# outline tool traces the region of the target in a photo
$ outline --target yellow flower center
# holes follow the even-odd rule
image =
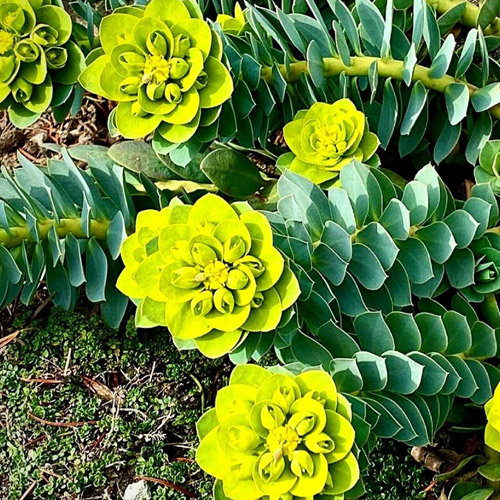
[[[274,429],[270,430],[266,443],[267,447],[277,461],[284,456],[288,457],[290,459],[292,454],[297,448],[301,441],[298,433],[287,425],[281,426]]]
[[[152,55],[146,57],[146,61],[144,65],[144,73],[143,80],[148,83],[151,82],[159,84],[167,81],[169,77],[170,73],[170,66],[168,61],[162,56]]]
[[[2,30],[0,30],[0,54],[2,55],[13,49],[15,38],[14,40],[14,35],[6,31]]]
[[[214,261],[205,266],[203,271],[204,277],[204,283],[207,288],[212,289],[218,289],[222,287],[226,282],[228,277],[229,271],[228,266],[224,263],[220,261]]]
[[[315,131],[315,149],[327,155],[341,153],[345,150],[347,145],[345,140],[346,138],[346,133],[345,128],[341,125],[343,123],[335,122],[333,123],[322,123],[318,125]]]

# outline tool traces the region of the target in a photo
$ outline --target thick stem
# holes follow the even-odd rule
[[[465,26],[473,28],[478,27],[478,20],[480,8],[478,6],[467,0],[441,0],[426,0],[430,6],[436,9],[437,13],[444,14],[456,6],[463,3],[465,4],[465,9],[460,21]],[[500,18],[497,17],[484,31],[484,34],[500,36]]]
[[[496,329],[496,328],[500,328],[500,312],[496,298],[494,294],[490,293],[485,296],[484,300],[480,306],[482,312],[489,325]]]
[[[404,61],[365,56],[352,56],[350,66],[345,65],[339,57],[332,57],[323,59],[324,67],[324,76],[329,77],[336,76],[343,72],[349,76],[367,76],[371,65],[375,62],[378,68],[378,75],[382,77],[391,77],[397,80],[403,80]],[[478,88],[473,85],[448,75],[438,78],[432,78],[429,74],[429,68],[419,65],[415,65],[412,77],[413,82],[419,81],[427,88],[443,93],[452,83],[464,83],[468,88],[471,96]],[[288,72],[285,65],[278,65],[278,69],[283,77],[289,84],[298,81],[303,73],[308,73],[307,61],[299,61],[290,64]],[[273,81],[272,67],[265,67],[262,71],[262,78],[269,83]],[[495,118],[500,119],[500,105],[496,105],[488,110]]]
[[[38,231],[40,239],[47,239],[50,228],[55,227],[57,235],[62,239],[70,233],[78,239],[88,239],[82,228],[82,218],[68,218],[61,219],[59,224],[54,220],[47,220],[38,223]],[[9,233],[3,229],[0,229],[0,245],[10,248],[21,245],[23,241],[30,242],[35,242],[27,226],[19,226],[15,227],[11,227]],[[95,237],[96,239],[105,240],[108,232],[110,221],[104,221],[90,220],[90,237]]]

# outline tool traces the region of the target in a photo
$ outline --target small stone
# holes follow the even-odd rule
[[[151,496],[147,482],[143,480],[136,482],[128,485],[125,491],[123,499],[126,500],[151,500]]]

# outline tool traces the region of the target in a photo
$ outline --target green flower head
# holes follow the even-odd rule
[[[114,117],[116,127],[124,137],[133,139],[143,137],[156,130],[164,139],[173,144],[179,144],[188,141],[200,127],[211,125],[218,117],[222,104],[231,97],[233,89],[233,82],[228,70],[222,63],[222,45],[218,36],[205,21],[196,17],[187,4],[180,0],[152,0],[144,10],[138,7],[122,9],[104,18],[100,30],[102,48],[88,56],[92,61],[80,77],[81,84],[88,90],[118,103]]]
[[[333,104],[319,103],[313,104],[309,110],[300,111],[292,122],[284,126],[284,138],[292,152],[281,157],[279,161],[280,168],[286,168],[307,178],[317,184],[331,184],[338,176],[340,170],[354,159],[360,161],[365,162],[373,156],[379,144],[378,137],[367,130],[366,118],[362,112],[358,111],[350,99],[341,99]]]
[[[485,410],[487,418],[487,423],[485,431],[485,444],[500,453],[500,383],[496,388],[492,399],[487,402],[485,406]]]
[[[239,35],[245,30],[246,26],[246,21],[245,14],[238,2],[236,2],[234,12],[234,17],[226,14],[219,14],[215,20],[220,24],[223,31],[225,33],[233,35]]]
[[[41,0],[0,0],[0,108],[8,108],[10,120],[18,127],[27,126],[35,121],[51,104],[56,93],[53,86],[71,85],[75,83],[84,66],[84,57],[77,45],[70,39],[72,34],[72,22],[68,13],[63,9]]]
[[[296,376],[282,371],[275,373],[255,365],[241,365],[234,369],[228,386],[218,392],[214,409],[207,412],[198,423],[198,431],[201,442],[195,458],[203,470],[217,479],[214,496],[216,500],[226,498],[233,500],[294,500],[304,499],[341,500],[359,479],[359,467],[353,451],[355,432],[351,422],[350,405],[342,395],[338,394],[332,378],[324,371],[309,371]]]
[[[136,232],[124,242],[121,253],[126,267],[118,279],[117,287],[138,303],[137,322],[140,326],[166,325],[176,341],[194,343],[199,350],[209,357],[217,357],[229,352],[243,340],[247,332],[264,332],[273,330],[278,326],[283,312],[295,302],[300,292],[297,280],[287,266],[283,257],[274,247],[271,226],[263,214],[253,211],[247,203],[235,203],[231,205],[216,195],[207,194],[192,206],[175,203],[159,212],[151,210],[141,212],[137,218]]]
[[[500,193],[500,140],[490,140],[492,141],[487,141],[480,153],[479,158],[479,163],[474,172],[477,183],[489,183],[496,194]]]
[[[496,239],[492,239],[488,236],[485,236],[475,241],[474,241],[471,248],[474,252],[475,259],[474,274],[474,282],[469,286],[461,290],[461,291],[470,302],[482,302],[486,294],[498,293],[500,290],[500,250]]]

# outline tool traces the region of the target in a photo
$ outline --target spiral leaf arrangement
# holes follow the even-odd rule
[[[0,177],[0,301],[3,307],[19,296],[22,303],[29,304],[44,278],[54,304],[65,309],[72,309],[76,304],[80,288],[84,286],[86,297],[92,302],[101,304],[102,317],[112,326],[118,327],[125,315],[128,299],[115,288],[115,283],[121,268],[119,257],[122,243],[134,223],[135,211],[131,199],[131,188],[124,182],[124,170],[102,159],[94,159],[88,172],[78,169],[67,152],[63,150],[63,160],[49,160],[47,168],[41,170],[19,154],[20,168],[16,169],[13,175],[3,168]]]
[[[84,67],[84,55],[72,37],[72,23],[70,15],[61,7],[37,0],[1,0],[0,5],[0,109],[7,108],[11,122],[19,127],[25,127],[33,123],[50,107],[63,109],[62,114],[66,112],[64,104],[71,101],[74,85]]]

